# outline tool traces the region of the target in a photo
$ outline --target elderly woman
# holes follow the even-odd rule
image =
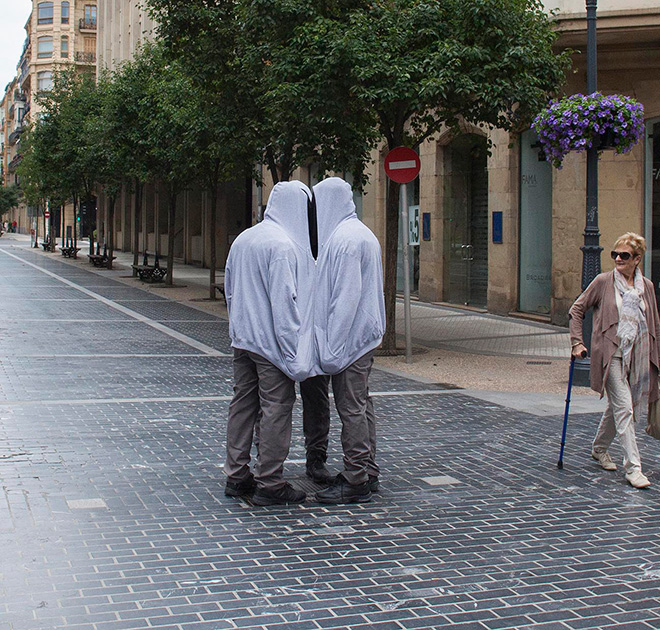
[[[611,256],[615,263],[614,271],[599,274],[573,304],[569,312],[572,353],[573,357],[586,356],[586,348],[583,342],[583,319],[586,311],[593,306],[593,331],[591,341],[591,361],[590,376],[592,389],[607,396],[607,405],[592,445],[592,457],[606,470],[617,470],[608,452],[608,448],[617,433],[622,449],[626,480],[635,488],[644,488],[650,485],[648,478],[643,474],[635,434],[635,421],[648,403],[658,399],[658,341],[660,334],[660,321],[653,285],[638,268],[646,248],[645,239],[637,234],[629,232],[616,239]]]

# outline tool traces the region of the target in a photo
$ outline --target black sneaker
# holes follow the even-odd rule
[[[373,475],[368,476],[370,492],[375,493],[379,491],[379,480],[378,476]]]
[[[226,483],[224,492],[227,497],[239,497],[251,495],[256,490],[256,481],[251,473],[243,480],[238,482],[228,481]]]
[[[302,503],[306,500],[306,496],[305,492],[293,488],[290,483],[284,483],[286,484],[276,491],[269,491],[259,487],[255,492],[252,498],[252,503],[259,506],[298,504]]]
[[[321,459],[314,459],[312,460],[308,460],[306,466],[306,472],[307,476],[317,483],[322,484],[329,484],[332,480],[332,476],[326,467],[325,462]]]
[[[329,487],[316,493],[316,498],[319,503],[330,504],[369,502],[371,498],[370,482],[367,481],[361,484],[353,485],[348,483],[340,473],[335,478]]]

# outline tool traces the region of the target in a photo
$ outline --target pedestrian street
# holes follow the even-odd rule
[[[306,478],[300,403],[294,409],[294,433],[284,476],[311,497],[301,506],[260,507],[224,496],[224,436],[233,380],[227,320],[140,289],[136,280],[113,278],[105,270],[73,264],[3,237],[0,254],[0,630],[257,629],[280,630],[450,628],[460,630],[617,628],[627,630],[660,628],[660,444],[638,429],[639,446],[652,486],[646,490],[631,489],[621,472],[604,472],[589,454],[599,414],[578,412],[570,415],[563,471],[556,468],[563,417],[517,410],[513,393],[510,406],[471,397],[464,392],[373,369],[370,387],[378,420],[381,487],[370,503],[322,507],[311,498],[318,487]],[[340,422],[333,411],[329,469],[341,470]],[[621,453],[615,441],[611,455],[620,465]]]

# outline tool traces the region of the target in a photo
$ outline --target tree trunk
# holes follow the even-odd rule
[[[62,242],[61,247],[66,247],[65,239],[66,237],[66,232],[65,211],[66,203],[61,204],[61,219],[62,235],[61,233]]]
[[[392,355],[396,354],[396,294],[397,260],[399,229],[399,202],[400,184],[388,179],[388,194],[386,208],[385,262],[384,267],[384,280],[386,327],[386,331],[383,339],[382,350],[384,354]]]
[[[167,265],[167,270],[165,278],[165,284],[172,287],[173,281],[173,267],[174,251],[175,231],[176,209],[176,201],[178,193],[174,185],[168,185],[168,242]]]
[[[107,244],[108,256],[107,269],[111,270],[113,268],[114,238],[114,213],[116,197],[114,195],[109,197],[107,204],[107,214],[106,231],[105,238],[106,236],[105,244]]]
[[[210,215],[209,219],[210,241],[210,262],[209,285],[209,300],[216,300],[216,291],[215,287],[216,281],[217,252],[216,231],[217,189],[217,174],[218,170],[216,167],[215,176],[210,191]]]
[[[134,181],[135,187],[134,229],[133,258],[133,265],[136,266],[139,264],[139,238],[142,210],[142,196],[143,186],[139,179],[136,177]],[[137,277],[137,272],[134,266],[133,269],[133,277]],[[146,232],[145,235],[145,251],[146,249]]]
[[[78,212],[78,198],[75,194],[73,197],[73,221],[72,236],[74,252],[74,258],[75,256],[75,248],[77,248],[77,234]]]

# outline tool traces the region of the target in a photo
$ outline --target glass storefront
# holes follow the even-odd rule
[[[458,304],[470,305],[485,308],[487,303],[488,275],[488,182],[486,138],[478,135],[468,134],[457,138],[448,145],[445,155],[445,214],[448,218],[450,247],[445,254],[449,263],[449,292],[445,291],[447,301]]]

